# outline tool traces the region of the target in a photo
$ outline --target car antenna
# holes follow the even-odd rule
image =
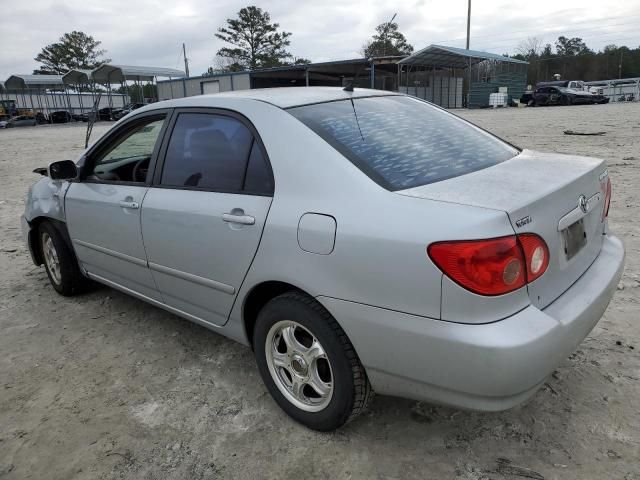
[[[363,64],[358,70],[353,78],[350,83],[347,84],[343,89],[344,91],[349,92],[353,92],[354,90],[354,85],[363,69],[365,64]],[[370,62],[373,59],[369,59]]]

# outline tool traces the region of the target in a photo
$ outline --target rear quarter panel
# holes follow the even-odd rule
[[[386,190],[376,184],[323,140],[287,112],[261,102],[235,102],[234,109],[248,117],[260,133],[272,165],[275,181],[274,197],[258,252],[244,282],[231,314],[231,321],[241,322],[243,299],[259,283],[276,280],[289,283],[312,295],[337,298],[433,318],[441,318],[441,290],[442,274],[427,256],[426,247],[437,240],[473,238],[514,234],[505,212],[430,200],[406,197]],[[309,212],[331,215],[337,221],[335,248],[330,255],[320,255],[303,251],[298,244],[297,227],[301,216]]]

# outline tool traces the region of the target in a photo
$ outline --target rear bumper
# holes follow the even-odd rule
[[[590,332],[602,316],[615,291],[624,267],[624,248],[620,240],[612,236],[607,236],[597,259],[572,287],[544,310],[529,306],[509,318],[489,324],[463,324],[440,321],[327,297],[318,297],[319,301],[333,314],[350,338],[366,369],[373,388],[379,393],[446,404],[476,410],[495,411],[510,408],[530,397],[559,363],[565,359]]]

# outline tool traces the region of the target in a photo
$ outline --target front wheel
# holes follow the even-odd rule
[[[40,225],[38,233],[43,262],[49,279],[51,284],[58,293],[64,296],[70,296],[83,291],[91,284],[90,280],[84,277],[81,273],[74,255],[64,238],[54,225],[47,221]]]
[[[569,106],[573,104],[571,97],[567,96],[563,96],[561,97],[561,101],[560,103],[564,106]]]
[[[328,431],[336,429],[354,418],[365,409],[373,393],[364,370],[349,339],[333,317],[314,299],[298,292],[289,292],[272,299],[259,313],[253,335],[254,347],[258,368],[265,384],[278,405],[292,418],[310,428],[321,431]]]

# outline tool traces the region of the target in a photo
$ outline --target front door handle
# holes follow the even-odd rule
[[[245,215],[241,215],[229,213],[222,214],[222,220],[229,223],[233,223],[245,225],[255,225],[255,219],[253,216]]]
[[[119,204],[122,208],[133,209],[137,209],[139,208],[139,204],[138,202],[128,201],[120,201]]]

